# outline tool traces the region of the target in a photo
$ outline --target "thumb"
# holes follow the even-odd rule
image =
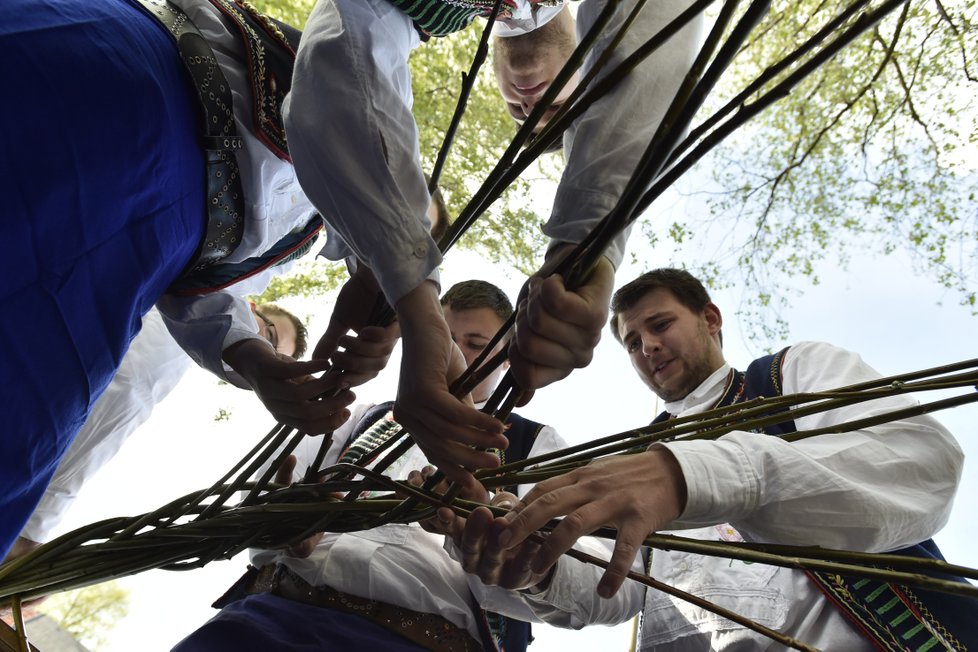
[[[282,463],[278,470],[276,472],[275,479],[276,483],[280,484],[287,485],[292,483],[293,473],[297,463],[297,458],[294,454],[290,454]]]
[[[349,328],[347,324],[334,312],[324,333],[317,344],[312,357],[315,359],[328,359],[335,353],[339,345],[340,338],[348,332]]]

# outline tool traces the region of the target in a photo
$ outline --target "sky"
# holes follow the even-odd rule
[[[824,340],[858,353],[884,376],[978,357],[978,320],[929,280],[913,276],[909,262],[895,254],[888,257],[855,257],[849,270],[821,269],[821,285],[806,289],[785,315],[791,326],[790,340],[770,346],[773,350],[797,340]],[[253,395],[218,383],[211,375],[194,368],[120,453],[86,488],[62,525],[61,532],[104,517],[147,512],[180,495],[209,486],[271,428],[273,421]],[[659,411],[651,394],[634,375],[620,347],[606,331],[590,367],[574,372],[568,379],[539,391],[521,415],[553,425],[570,444],[644,425]],[[131,591],[129,615],[114,629],[107,651],[166,650],[214,613],[208,606],[244,571],[244,556],[213,563],[203,569],[183,572],[152,571],[120,581]],[[967,454],[965,472],[950,521],[936,539],[950,561],[978,568],[978,553],[971,544],[978,536],[973,510],[978,489],[978,407],[971,405],[937,415],[956,436]],[[537,625],[533,650],[627,650],[632,630],[628,624],[614,628],[592,627],[575,633]],[[442,287],[470,277],[490,280],[515,297],[522,279],[492,266],[475,253],[451,252],[443,266]],[[741,301],[739,288],[716,292],[713,299],[724,313],[725,353],[729,362],[740,367],[767,351],[743,338],[733,310]],[[380,401],[394,396],[399,358],[397,351],[386,372],[357,391],[359,401]],[[330,299],[282,301],[284,306],[310,318],[309,333],[321,333],[328,318]],[[632,242],[641,264],[626,264],[617,272],[617,286],[661,263],[656,252]],[[213,421],[221,408],[231,413],[229,420]]]

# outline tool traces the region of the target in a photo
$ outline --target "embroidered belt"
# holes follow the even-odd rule
[[[360,616],[433,652],[480,652],[484,649],[468,632],[436,614],[417,612],[407,608],[376,600],[372,600],[344,593],[327,586],[312,586],[285,565],[264,565],[260,570],[250,566],[248,572],[213,606],[221,607],[240,597],[266,592],[290,600]]]
[[[177,7],[166,0],[138,0],[139,4],[171,34],[191,78],[201,106],[204,118],[202,144],[205,156],[206,184],[206,209],[207,219],[204,238],[186,271],[198,271],[214,264],[231,254],[240,243],[244,232],[244,196],[235,151],[242,148],[242,139],[237,135],[232,110],[231,87],[219,67],[214,53],[204,38],[186,15]]]

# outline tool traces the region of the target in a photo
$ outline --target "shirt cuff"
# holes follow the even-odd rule
[[[667,529],[683,527],[698,527],[725,522],[733,522],[741,516],[750,513],[760,501],[760,481],[744,450],[731,442],[720,441],[687,441],[662,443],[674,456],[680,465],[687,486],[687,500],[685,508],[675,525]]]

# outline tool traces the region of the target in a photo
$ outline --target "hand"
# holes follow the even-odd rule
[[[371,271],[361,263],[354,274],[349,278],[340,291],[332,311],[329,324],[325,332],[318,342],[313,354],[313,359],[324,359],[331,358],[341,344],[341,339],[350,331],[358,332],[367,325],[379,296],[381,296],[379,286]]]
[[[602,258],[583,285],[572,291],[567,289],[562,278],[548,273],[570,249],[565,248],[550,256],[541,271],[529,280],[526,295],[519,303],[516,325],[516,335],[509,349],[511,369],[517,382],[525,391],[519,402],[522,406],[529,401],[534,390],[564,378],[575,368],[581,368],[589,365],[607,319],[609,303],[614,281],[614,270],[608,259]]]
[[[465,524],[465,519],[459,516],[450,507],[439,507],[435,516],[419,522],[420,526],[430,533],[448,536],[459,543]],[[488,503],[492,496],[479,482],[473,486],[465,486],[459,493],[460,498],[473,502]],[[420,471],[410,471],[406,482],[416,487],[421,487],[437,472],[434,466],[426,466]],[[449,490],[450,483],[444,479],[432,488],[435,493],[444,494]],[[515,498],[508,507],[515,505]]]
[[[471,447],[504,449],[509,442],[504,435],[502,422],[478,411],[451,395],[447,387],[465,370],[464,358],[452,339],[441,310],[435,285],[426,281],[398,301],[397,310],[404,341],[398,393],[394,409],[395,419],[409,431],[429,460],[439,468],[452,481],[471,487],[478,484],[466,469],[493,468],[499,464],[496,454],[476,450]]]
[[[323,537],[323,533],[321,532],[312,535],[301,541],[289,545],[285,549],[290,556],[301,558],[307,558],[314,550]],[[293,475],[297,462],[297,457],[294,455],[289,455],[283,462],[276,473],[275,482],[281,485],[290,485],[293,481]],[[342,498],[337,493],[337,499]]]
[[[496,533],[496,546],[509,550],[522,545],[528,536],[556,517],[566,515],[545,540],[528,565],[532,573],[543,574],[581,537],[603,526],[613,526],[618,532],[612,558],[597,587],[598,594],[605,598],[613,596],[621,586],[645,537],[679,517],[686,502],[686,485],[679,463],[665,447],[658,447],[642,453],[604,458],[568,473],[542,482],[532,489],[507,518],[509,522],[504,529]],[[488,553],[481,554],[497,554],[491,546]]]
[[[540,545],[534,541],[524,540],[519,545],[508,547],[500,545],[499,538],[509,525],[508,517],[495,517],[488,508],[480,507],[473,510],[464,524],[462,535],[456,542],[462,554],[462,567],[466,572],[477,575],[484,584],[499,586],[506,589],[519,590],[530,588],[545,590],[553,574],[553,564],[538,571],[531,567],[531,563],[539,553]],[[505,508],[516,506],[518,499],[512,494],[502,492],[495,495],[490,505]]]
[[[329,368],[329,362],[324,360],[298,362],[287,356],[277,353],[263,339],[248,339],[237,342],[223,352],[223,359],[246,380],[266,407],[278,421],[310,434],[317,434],[334,431],[351,416],[346,407],[355,400],[355,395],[347,389],[348,385],[342,376],[326,376],[320,379],[309,374]]]
[[[39,547],[40,547],[40,543],[21,536],[16,539],[10,549],[5,558],[0,563],[5,563],[25,555]]]
[[[396,321],[387,327],[370,326],[362,328],[356,336],[342,335],[337,342],[341,349],[333,353],[330,357],[335,368],[342,371],[341,380],[346,382],[351,387],[360,385],[374,378],[385,368],[400,335],[399,325]]]
[[[478,575],[486,585],[498,585],[508,589],[520,589],[536,586],[549,577],[549,573],[537,574],[529,570],[530,561],[539,549],[539,545],[528,541],[515,550],[501,549],[494,539],[509,524],[505,518],[496,518],[490,509],[478,506],[467,519],[457,515],[450,507],[440,507],[434,517],[420,522],[421,527],[429,532],[450,537],[463,553],[462,566],[466,572]],[[458,495],[465,500],[485,503],[503,509],[512,509],[518,503],[518,497],[508,492],[501,492],[491,495],[479,484],[478,489],[466,488]],[[420,487],[434,474],[435,469],[429,466],[419,471],[412,471],[407,478],[410,484]],[[448,483],[444,480],[432,489],[438,494],[448,491]],[[487,541],[493,541],[493,546],[485,545]]]

